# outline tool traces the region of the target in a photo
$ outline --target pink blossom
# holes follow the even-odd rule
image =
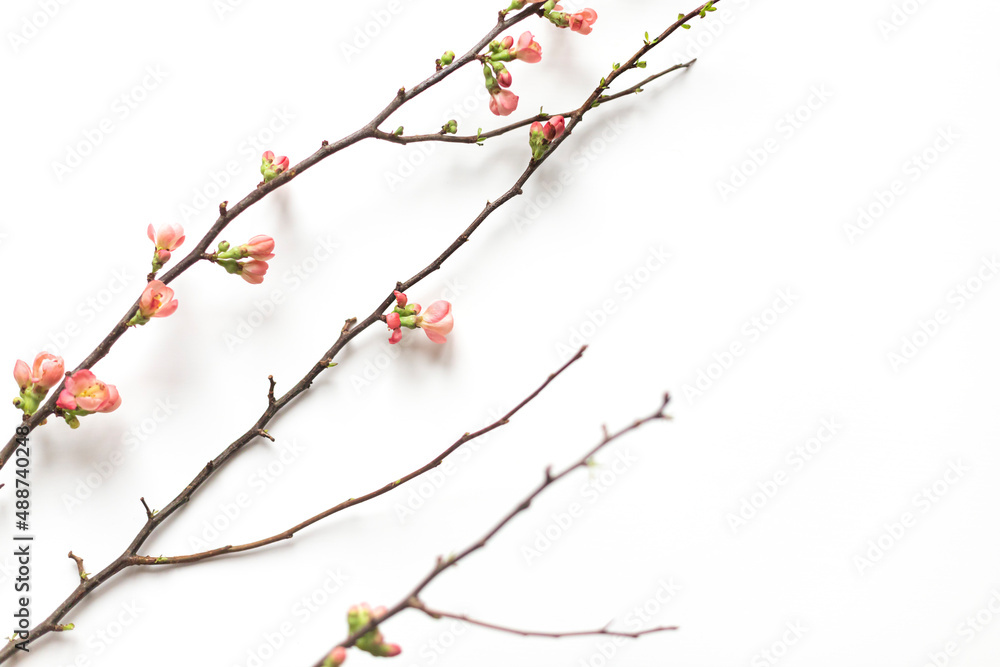
[[[542,58],[542,47],[534,38],[531,32],[524,32],[520,37],[515,48],[510,49],[510,53],[520,60],[527,63],[538,63]]]
[[[250,239],[248,243],[239,247],[244,256],[248,256],[253,259],[262,261],[271,259],[275,256],[273,253],[275,243],[272,237],[265,235],[258,235]]]
[[[441,300],[433,302],[416,320],[417,326],[424,330],[430,341],[440,344],[446,342],[445,336],[452,331],[454,325],[450,302]]]
[[[512,113],[516,110],[519,98],[512,92],[508,90],[497,89],[496,91],[490,91],[491,97],[489,104],[490,111],[495,115],[506,116]]]
[[[173,223],[168,223],[159,227],[155,232],[152,224],[148,225],[147,231],[147,235],[151,241],[153,241],[158,250],[172,251],[176,249],[184,242],[185,238],[184,231],[181,225]]]
[[[32,385],[31,371],[26,362],[17,359],[14,369],[13,374],[20,390],[23,391]]]
[[[80,370],[66,378],[65,387],[58,397],[57,406],[63,410],[82,411],[87,413],[98,412],[112,412],[120,406],[121,399],[115,386],[102,382],[89,370]]]
[[[14,375],[20,389],[24,390],[32,385],[43,393],[62,382],[64,374],[64,360],[59,356],[47,353],[38,353],[31,368],[22,359],[15,362]]]
[[[569,22],[568,27],[573,31],[585,35],[589,34],[592,30],[592,26],[598,17],[595,10],[588,8],[574,14],[567,14],[566,17]]]
[[[400,322],[400,317],[398,313],[393,312],[386,315],[386,322],[389,329],[399,329],[401,325]]]
[[[139,300],[139,311],[144,318],[159,317],[166,317],[175,312],[178,306],[178,302],[174,297],[174,290],[158,280],[153,280],[148,283]]]
[[[554,116],[547,122],[546,122],[544,130],[546,139],[549,141],[553,141],[562,135],[565,130],[565,119],[561,116]]]
[[[269,182],[289,168],[289,159],[285,156],[276,157],[272,151],[265,151],[262,156],[261,172],[265,182]]]
[[[264,261],[256,260],[252,260],[242,265],[240,275],[249,283],[254,284],[258,284],[262,283],[268,268],[268,264]]]
[[[396,301],[398,307],[403,308],[406,306],[408,300],[406,294],[397,290],[394,290],[394,294]]]

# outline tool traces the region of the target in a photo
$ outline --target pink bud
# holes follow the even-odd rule
[[[563,116],[557,116],[552,116],[548,123],[555,131],[554,137],[549,140],[553,140],[561,136],[565,130],[565,120]]]
[[[569,28],[573,31],[585,35],[589,34],[592,30],[592,25],[598,18],[595,10],[587,8],[575,14],[566,15],[569,22]]]
[[[437,343],[447,342],[445,336],[451,332],[454,324],[451,309],[451,304],[446,301],[440,300],[431,304],[417,319],[417,326],[424,330],[430,341]]]
[[[402,338],[402,332],[400,328],[395,328],[397,329],[393,329],[389,339],[390,344],[395,344],[399,343]]]
[[[258,235],[250,239],[246,245],[239,246],[244,255],[256,260],[267,260],[271,259],[275,256],[273,252],[275,244],[273,238],[265,235]]]
[[[384,644],[383,647],[384,652],[382,657],[393,657],[399,655],[402,651],[401,647],[397,644]]]
[[[156,259],[161,265],[166,264],[170,260],[171,256],[171,251],[164,249],[157,249],[155,253],[156,255]]]
[[[64,362],[61,357],[47,353],[39,353],[36,357],[33,364],[31,381],[39,388],[46,391],[51,388],[58,385],[63,379],[65,370],[64,367]]]
[[[394,295],[396,299],[397,305],[398,307],[403,308],[407,305],[407,298],[406,294],[399,291],[394,290]]]
[[[286,170],[289,168],[290,164],[289,158],[286,156],[281,156],[275,161],[275,165],[276,171],[281,172]]]
[[[121,398],[115,386],[101,382],[90,370],[81,370],[67,377],[65,381],[65,386],[57,401],[57,407],[66,410],[81,410],[87,412],[112,412],[120,406]]]
[[[504,69],[497,74],[497,81],[502,87],[507,88],[511,86],[512,82],[512,76],[508,70]]]
[[[501,40],[500,44],[503,49],[508,49],[508,50],[512,47],[514,43],[514,39],[510,36],[506,36]]]
[[[273,162],[275,158],[275,154],[272,151],[268,150],[262,154],[262,161],[270,163],[274,163]]]
[[[258,284],[262,283],[268,268],[268,264],[264,261],[256,260],[252,260],[242,264],[240,275],[249,283],[254,284]]]
[[[530,126],[529,131],[530,134],[539,134],[543,133],[543,126],[540,122],[536,121]]]
[[[400,329],[400,317],[398,313],[392,312],[387,315],[386,322],[390,330]]]
[[[29,387],[32,383],[31,378],[31,370],[28,366],[27,363],[21,360],[17,360],[14,369],[13,374],[20,390],[23,391]]]
[[[340,646],[333,649],[328,656],[325,664],[329,664],[332,667],[340,667],[346,659],[347,655],[346,649]]]
[[[539,43],[535,41],[531,32],[523,32],[518,41],[516,48],[510,51],[517,59],[527,63],[538,63],[542,58],[542,49]]]
[[[516,110],[519,98],[515,94],[508,90],[497,89],[496,91],[490,91],[491,97],[489,104],[490,111],[495,115],[502,116],[508,116]]]
[[[157,317],[167,317],[177,310],[178,302],[174,297],[174,290],[158,280],[153,280],[148,283],[141,296],[139,302],[140,313],[146,318]]]
[[[154,242],[158,250],[163,250],[172,251],[179,247],[186,238],[182,226],[178,224],[168,223],[159,227],[155,232],[152,224],[148,225],[147,234],[150,240]]]

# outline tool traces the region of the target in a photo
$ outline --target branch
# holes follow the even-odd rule
[[[271,181],[259,185],[232,207],[228,207],[228,201],[220,204],[218,218],[190,252],[160,278],[163,283],[169,284],[197,262],[207,258],[206,250],[233,220],[252,206],[308,169],[334,154],[365,139],[377,136],[378,126],[403,105],[476,59],[478,53],[502,32],[531,16],[539,14],[542,3],[535,3],[507,19],[500,18],[496,25],[470,50],[447,67],[443,68],[409,90],[400,89],[390,103],[363,127],[333,143],[324,141],[318,150]],[[129,328],[128,323],[139,307],[138,297],[112,330],[72,372],[91,368],[108,354],[114,345]],[[64,386],[64,381],[52,390],[49,398],[30,418],[26,415],[20,427],[28,427],[28,434],[55,412],[58,397]],[[17,446],[16,433],[0,451],[0,470],[9,461]],[[0,663],[4,656],[0,652]]]
[[[546,469],[543,481],[519,503],[489,530],[485,535],[456,555],[446,558],[439,556],[433,569],[399,602],[378,618],[371,621],[337,645],[346,649],[355,645],[359,639],[375,628],[396,615],[409,608],[424,610],[419,597],[423,590],[440,575],[477,551],[484,548],[502,529],[521,513],[529,509],[534,500],[548,488],[568,475],[576,469],[588,467],[592,457],[609,444],[652,421],[670,419],[665,410],[669,400],[669,395],[665,395],[659,408],[648,416],[640,419],[612,434],[605,434],[600,441],[578,460],[553,476],[551,467]],[[314,667],[322,667],[323,661],[331,651],[327,651],[323,658]],[[488,626],[499,629],[507,630],[498,626]]]
[[[602,635],[629,638],[638,638],[644,635],[676,630],[677,626],[666,626],[656,627],[634,632],[610,631],[607,626],[597,630],[564,632],[545,632],[521,630],[477,620],[462,614],[456,614],[428,608],[420,599],[412,599],[410,603],[410,607],[418,610],[435,619],[450,618],[496,631],[528,637],[562,638],[569,637]]]
[[[568,119],[580,116],[584,113],[585,109],[578,108],[556,114],[540,113],[534,116],[487,132],[474,135],[449,135],[440,133],[416,135],[398,135],[379,130],[375,133],[374,138],[402,145],[421,142],[435,142],[470,144],[478,143],[486,139],[498,137],[510,132],[553,117],[558,115]],[[635,93],[640,93],[645,85],[669,73],[689,67],[695,63],[696,58],[686,63],[675,65],[649,77],[634,85],[616,94],[599,98],[601,104]]]
[[[167,557],[135,556],[130,564],[141,565],[166,565],[199,562],[216,556],[252,550],[277,542],[292,538],[296,533],[332,515],[382,495],[424,474],[437,467],[461,446],[507,424],[513,416],[541,393],[551,382],[582,357],[586,349],[585,345],[572,358],[556,371],[548,376],[542,384],[512,409],[494,422],[477,431],[465,434],[426,464],[404,476],[362,496],[353,497],[314,516],[282,532],[266,538],[240,545],[230,545],[190,555]]]
[[[81,580],[84,581],[88,579],[89,573],[86,572],[82,558],[78,556],[74,555],[71,550],[68,554],[68,558],[74,560],[77,566],[78,572]]]

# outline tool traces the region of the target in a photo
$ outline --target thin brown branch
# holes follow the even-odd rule
[[[85,570],[83,559],[81,557],[77,556],[71,551],[68,554],[68,558],[74,560],[77,566],[78,572],[80,579],[84,581],[88,578],[89,574]]]
[[[151,519],[155,513],[155,512],[151,510],[149,506],[145,500],[144,497],[140,497],[140,500],[145,510],[146,515],[147,519]]]
[[[268,401],[269,406],[273,406],[275,402],[275,397],[274,392],[276,385],[273,375],[269,375],[268,378],[269,383],[269,387],[267,395]]]
[[[556,114],[540,113],[532,117],[515,122],[490,131],[474,135],[451,135],[439,133],[415,135],[398,135],[377,130],[373,138],[403,145],[422,142],[436,142],[470,144],[475,144],[487,139],[498,137],[515,130],[530,126],[532,123],[544,121],[558,115],[567,119],[578,117],[584,113],[585,109],[578,108]],[[676,65],[650,76],[620,92],[598,98],[601,104],[642,91],[643,86],[669,73],[689,67],[695,63],[696,58],[686,63]]]
[[[477,620],[463,614],[457,614],[429,608],[419,599],[412,599],[410,603],[410,607],[418,610],[435,619],[446,618],[462,621],[469,624],[501,632],[527,637],[561,638],[599,635],[629,638],[638,638],[645,635],[677,630],[678,626],[665,626],[655,627],[633,632],[616,631],[610,630],[608,626],[596,630],[561,632],[547,632],[523,630]]]
[[[410,608],[421,609],[420,595],[436,578],[488,544],[499,532],[519,515],[529,509],[534,500],[552,485],[561,480],[577,469],[586,468],[594,455],[613,442],[650,422],[669,418],[665,411],[670,399],[667,393],[656,411],[609,435],[605,435],[600,441],[580,458],[557,474],[552,474],[551,469],[546,469],[543,481],[510,511],[488,530],[484,536],[458,553],[447,558],[439,556],[434,567],[403,599],[380,616],[349,636],[337,646],[349,648],[355,645],[359,639],[372,630],[403,611]],[[321,667],[328,652],[314,666]]]

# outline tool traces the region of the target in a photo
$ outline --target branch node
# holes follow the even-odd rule
[[[275,438],[271,435],[264,429],[256,429],[256,434],[269,440],[272,442],[275,442]]]
[[[69,558],[75,561],[81,581],[86,581],[90,575],[85,570],[83,560],[81,557],[74,555],[71,550],[68,554],[68,558]]]
[[[269,389],[267,394],[269,407],[273,407],[275,404],[275,397],[274,392],[276,384],[272,374],[268,376],[269,384]]]
[[[155,511],[151,509],[144,499],[144,497],[140,497],[140,500],[144,508],[146,513],[147,519],[152,519]]]
[[[226,217],[227,213],[228,200],[219,203],[219,212],[221,217]]]

